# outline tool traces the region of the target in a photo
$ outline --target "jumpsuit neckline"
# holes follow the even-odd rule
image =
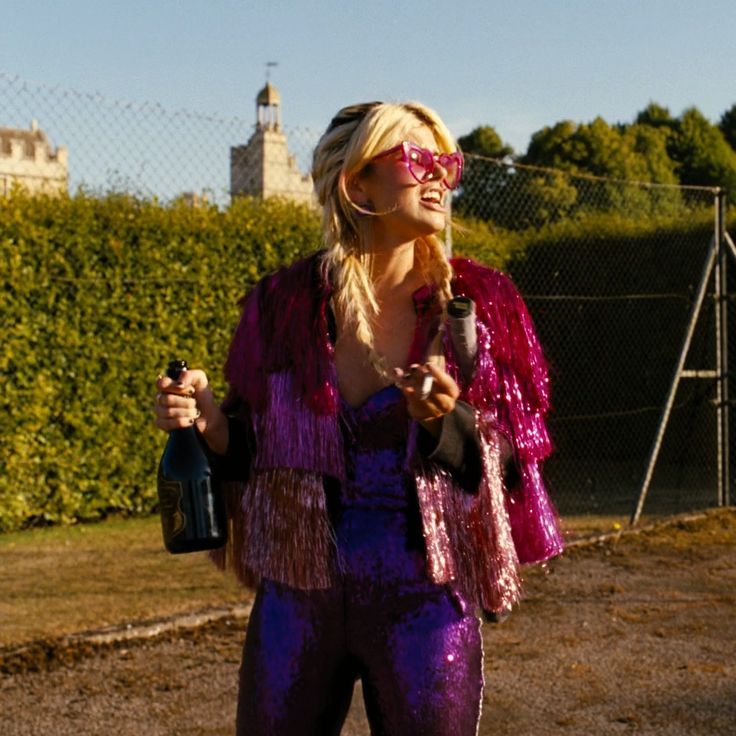
[[[422,362],[427,347],[436,333],[439,323],[440,308],[436,298],[437,288],[435,284],[424,284],[412,293],[416,318],[412,340],[407,358],[407,365]],[[388,383],[368,395],[360,404],[352,406],[338,390],[340,406],[343,412],[357,413],[366,408],[386,390],[392,388],[399,392],[398,387],[393,383]],[[334,347],[335,335],[331,334],[330,338]]]

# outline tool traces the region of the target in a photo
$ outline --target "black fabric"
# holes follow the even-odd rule
[[[419,453],[426,459],[439,463],[449,470],[461,486],[467,491],[473,493],[477,491],[482,476],[481,451],[473,407],[465,402],[458,400],[453,411],[444,416],[440,436],[437,440],[426,430],[421,427],[418,439]],[[518,485],[520,478],[513,454],[511,443],[505,435],[499,432],[500,452],[500,461],[506,488],[510,490]]]
[[[200,442],[210,462],[212,470],[218,481],[245,481],[249,476],[254,447],[250,425],[246,420],[232,416],[227,416],[229,437],[227,449],[225,454],[217,454],[210,448],[198,432]]]
[[[428,431],[420,427],[418,438],[418,448],[421,455],[428,460],[439,463],[449,470],[462,488],[471,493],[477,492],[482,475],[481,452],[480,442],[475,421],[475,411],[467,402],[457,401],[453,410],[443,417],[440,435],[436,440]]]

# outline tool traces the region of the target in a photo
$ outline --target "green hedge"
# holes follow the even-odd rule
[[[155,506],[155,468],[165,437],[153,426],[151,405],[154,378],[172,357],[181,357],[207,370],[218,393],[223,390],[221,371],[230,337],[239,316],[238,300],[260,276],[316,248],[320,242],[318,217],[312,210],[276,200],[260,201],[241,199],[224,212],[213,206],[191,207],[182,202],[165,205],[117,194],[101,199],[79,194],[73,197],[28,197],[18,193],[0,201],[1,311],[3,315],[3,348],[0,354],[0,465],[0,531],[38,524],[98,519],[112,512],[149,513]],[[615,232],[629,237],[666,228],[664,222],[629,223],[609,217],[556,225],[525,233],[501,231],[482,221],[465,221],[453,235],[455,252],[501,268],[545,263],[531,254],[550,248],[565,262],[565,242],[594,243],[597,237],[606,251]],[[574,257],[597,259],[596,248],[573,248]]]
[[[67,522],[99,518],[110,512],[139,513],[150,511],[155,503],[155,467],[165,437],[152,425],[153,380],[173,356],[206,368],[217,388],[222,388],[221,369],[230,337],[239,316],[238,300],[260,275],[315,248],[319,241],[319,219],[309,209],[273,200],[265,202],[242,199],[226,212],[210,206],[190,207],[183,202],[165,206],[124,196],[29,197],[19,194],[0,201],[1,309],[4,324],[0,371],[3,386],[0,395],[0,530],[16,529],[30,524]]]

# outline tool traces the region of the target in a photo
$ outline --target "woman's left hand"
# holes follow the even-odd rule
[[[431,363],[426,363],[422,365],[414,364],[406,372],[395,367],[396,384],[405,396],[409,414],[434,436],[438,437],[441,430],[442,417],[453,410],[460,391],[454,379],[440,367]]]

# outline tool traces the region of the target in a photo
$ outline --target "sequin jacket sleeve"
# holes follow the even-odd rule
[[[517,554],[521,563],[539,562],[560,553],[563,546],[556,515],[549,498],[539,468],[540,462],[550,454],[552,446],[544,418],[550,407],[549,384],[547,365],[531,316],[519,292],[507,276],[466,259],[456,259],[452,262],[456,277],[454,284],[455,293],[470,296],[476,305],[479,352],[475,374],[471,382],[465,386],[461,396],[486,418],[489,427],[495,428],[509,442],[514,460],[515,480],[506,497],[508,514]]]
[[[439,438],[435,439],[427,432],[420,429],[417,436],[417,450],[427,461],[439,463],[449,470],[463,489],[469,492],[477,491],[481,473],[480,455],[481,451],[474,410],[468,403],[458,400],[453,411],[444,416]]]
[[[479,437],[482,472],[477,494],[464,493],[451,473],[437,463],[427,462],[418,451],[410,459],[414,472],[422,519],[429,575],[435,582],[452,584],[474,598],[485,611],[496,612],[506,610],[519,600],[521,593],[520,564],[541,561],[561,552],[562,542],[556,518],[539,471],[539,462],[548,455],[551,447],[543,417],[549,406],[547,368],[529,313],[517,290],[505,275],[467,260],[453,260],[453,293],[471,298],[475,304],[478,350],[474,372],[469,382],[461,382],[450,339],[444,340],[448,371],[460,381],[462,399],[474,408]],[[512,490],[503,485],[502,438],[506,437],[518,468],[519,481]]]

